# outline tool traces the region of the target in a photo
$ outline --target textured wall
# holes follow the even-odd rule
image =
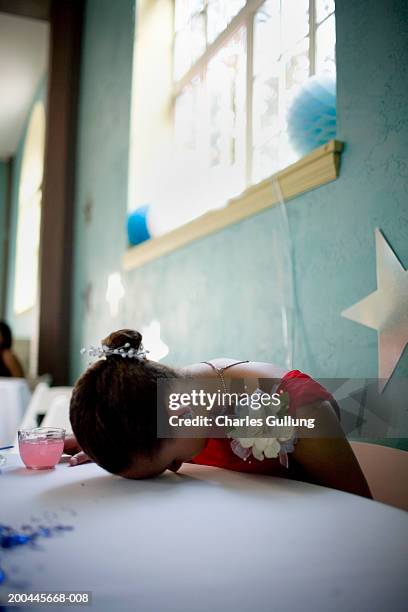
[[[176,365],[219,356],[276,361],[284,366],[287,354],[283,339],[281,320],[282,302],[290,309],[290,270],[286,254],[288,230],[283,212],[278,206],[194,243],[122,276],[126,291],[118,317],[111,318],[105,298],[108,274],[121,270],[121,257],[125,247],[126,196],[133,19],[133,1],[127,0],[115,4],[106,0],[87,0],[81,85],[76,218],[72,375],[74,380],[86,364],[79,356],[80,346],[96,342],[111,330],[125,325],[140,328],[156,318],[161,322],[163,340],[171,347],[167,361]],[[394,0],[363,1],[343,0],[337,5],[338,138],[346,143],[339,180],[289,202],[286,207],[293,246],[297,297],[296,334],[293,347],[294,365],[316,376],[377,376],[377,332],[340,317],[340,312],[376,288],[374,228],[380,226],[404,265],[408,268],[407,121],[406,103],[408,54],[407,35],[403,25],[405,2]]]
[[[118,3],[107,0],[89,0],[86,4],[80,91],[78,139],[74,256],[73,309],[72,331],[73,337],[72,370],[74,379],[79,373],[82,366],[78,351],[84,342],[96,341],[116,324],[110,321],[105,297],[107,278],[109,274],[120,269],[120,258],[126,247],[125,225],[126,221],[129,135],[130,99],[134,22],[134,0],[122,0]]]

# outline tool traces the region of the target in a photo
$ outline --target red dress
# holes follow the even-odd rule
[[[270,474],[276,471],[279,460],[264,458],[261,462],[255,458],[244,460],[239,457],[232,451],[230,439],[220,438],[209,438],[203,451],[192,459],[190,463],[212,466],[241,472],[261,474]],[[331,402],[339,417],[338,407],[332,395],[323,387],[309,376],[298,370],[294,370],[287,373],[281,380],[278,390],[289,394],[289,414],[295,417],[297,408],[311,404],[319,400],[326,400]]]

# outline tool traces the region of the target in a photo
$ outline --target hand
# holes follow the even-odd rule
[[[67,435],[64,441],[64,453],[72,455],[68,465],[72,466],[79,465],[85,463],[93,461],[87,454],[82,451],[74,435]]]

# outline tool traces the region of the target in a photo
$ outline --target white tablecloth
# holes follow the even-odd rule
[[[356,496],[316,486],[264,476],[246,475],[208,467],[185,465],[178,475],[168,472],[153,480],[133,481],[110,475],[94,464],[72,467],[60,463],[54,471],[31,472],[24,469],[18,456],[9,455],[7,464],[0,475],[0,522],[16,526],[36,519],[73,525],[74,531],[42,541],[37,551],[24,547],[3,552],[3,567],[20,580],[27,580],[26,590],[89,590],[93,592],[93,611],[134,610],[141,612],[259,612],[283,611],[322,612],[406,610],[408,565],[407,558],[408,513]],[[0,591],[4,596],[6,584]]]
[[[15,436],[29,402],[30,398],[30,393],[26,380],[20,379],[0,378],[0,447],[13,444]]]

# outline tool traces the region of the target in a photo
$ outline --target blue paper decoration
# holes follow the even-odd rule
[[[128,214],[127,224],[128,240],[130,245],[137,245],[147,240],[151,237],[147,222],[147,217],[149,210],[149,205],[145,205]]]
[[[288,111],[287,118],[289,139],[293,147],[299,154],[303,155],[335,138],[336,134],[336,82],[334,77],[329,75],[315,75],[306,82],[294,99]]]

